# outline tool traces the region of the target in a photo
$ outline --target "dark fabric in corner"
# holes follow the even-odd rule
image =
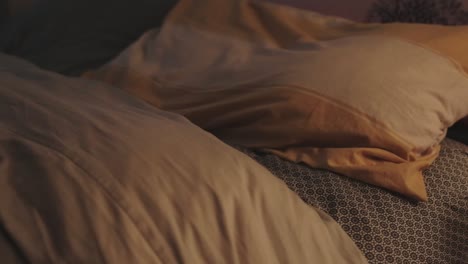
[[[15,242],[8,233],[2,225],[0,225],[0,249],[1,263],[12,264],[19,264],[28,263],[27,259],[23,252],[17,247]]]
[[[447,137],[456,140],[465,144],[466,145],[468,145],[468,127],[465,126],[460,124],[456,124],[448,129],[448,132]]]
[[[5,21],[8,15],[8,9],[7,0],[0,0],[0,27],[1,29],[2,25]]]
[[[45,69],[69,75],[78,75],[83,71],[97,67],[105,63],[114,57],[147,30],[161,25],[165,16],[177,2],[176,0],[40,0],[30,11],[9,20],[1,30],[0,35],[0,49],[5,53],[23,58]]]

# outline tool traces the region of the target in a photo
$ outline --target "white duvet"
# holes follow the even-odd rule
[[[40,70],[28,63],[0,54],[0,254],[9,264],[26,260],[32,263],[222,263],[366,263],[365,258],[337,223],[325,214],[306,205],[278,179],[248,157],[226,145],[178,115],[160,111],[128,95],[122,91],[93,81],[67,78]]]

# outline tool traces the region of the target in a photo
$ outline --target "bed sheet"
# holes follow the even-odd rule
[[[371,263],[445,263],[449,264],[464,263],[468,260],[468,147],[451,139],[446,139],[442,144],[442,151],[435,163],[424,172],[429,195],[429,201],[425,203],[415,203],[382,189],[330,172],[309,167],[283,160],[273,155],[260,153],[245,149],[240,149],[265,166],[275,175],[284,180],[291,189],[298,193],[304,201],[325,211],[333,217],[344,229],[349,234]]]

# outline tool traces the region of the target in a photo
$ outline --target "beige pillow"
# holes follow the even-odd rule
[[[10,243],[14,242],[14,248],[32,263],[185,263],[201,264],[212,263],[366,263],[365,258],[340,226],[326,214],[307,205],[279,179],[249,157],[228,146],[179,115],[158,110],[122,91],[95,81],[74,79],[43,71],[23,61],[0,54],[0,220],[2,232],[8,234]],[[5,242],[0,236],[0,245]]]
[[[150,31],[109,64],[85,76],[110,82],[163,109],[183,114],[196,124],[226,141],[271,152],[295,162],[304,162],[313,167],[325,168],[399,193],[424,202],[427,198],[422,172],[438,155],[440,142],[444,137],[449,126],[468,114],[468,79],[460,66],[447,56],[403,38],[397,29],[391,30],[379,25],[358,24],[346,20],[267,3],[231,0],[198,2],[182,0],[169,16],[160,32]],[[406,25],[400,25],[402,32],[408,33]],[[427,31],[441,29],[428,26]]]

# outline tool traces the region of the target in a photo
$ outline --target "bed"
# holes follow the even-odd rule
[[[35,228],[37,221],[14,221],[30,217],[23,197],[40,195],[31,190],[24,191],[19,183],[4,191],[4,199],[23,209],[15,211],[9,202],[2,202],[0,247],[17,262],[60,262],[68,252],[71,262],[113,263],[138,260],[155,263],[363,263],[464,263],[468,258],[468,155],[467,127],[459,120],[468,116],[468,87],[463,72],[468,62],[457,44],[466,39],[465,28],[412,25],[388,25],[363,24],[259,1],[205,1],[202,5],[191,1],[140,1],[129,8],[125,1],[115,1],[113,10],[104,1],[85,17],[89,3],[85,1],[51,1],[38,2],[34,10],[10,20],[2,29],[6,37],[0,40],[2,51],[36,64],[39,68],[2,54],[3,97],[32,111],[38,109],[32,98],[42,98],[48,111],[70,113],[57,116],[57,129],[43,114],[36,117],[44,123],[21,124],[4,115],[1,120],[4,137],[20,143],[2,145],[3,156],[19,161],[29,155],[47,165],[46,179],[53,178],[54,166],[77,178],[70,161],[91,171],[90,175],[101,175],[101,169],[122,173],[122,180],[101,176],[99,189],[89,182],[49,181],[39,186],[55,194],[45,201],[53,205],[59,199],[67,200],[55,210],[41,204],[36,205],[45,217],[45,227]],[[142,172],[132,181],[129,173],[139,166],[149,171],[157,170],[147,158],[125,154],[129,149],[136,154],[139,147],[176,181],[164,183],[175,191],[154,195],[149,187],[165,180],[159,176],[151,180]],[[378,102],[377,106],[355,99],[353,108],[366,113],[365,119],[335,106],[352,96],[356,88]],[[13,74],[31,87],[51,87],[40,93],[19,89],[18,95],[12,95],[4,79]],[[52,154],[53,166],[39,158],[44,150],[34,145],[40,138],[48,149],[54,147],[68,159]],[[388,97],[404,103],[407,97],[415,100],[386,109],[397,122],[382,118]],[[172,208],[192,206],[207,206],[206,210],[190,210],[187,219]],[[195,187],[213,196],[194,195],[192,204],[182,192]],[[40,242],[44,235],[26,236],[21,229],[34,233],[38,229],[51,233],[50,243]],[[92,189],[84,207],[77,207],[77,198],[87,187]],[[59,210],[80,218],[86,225],[65,222]],[[30,116],[16,108],[1,110],[29,120]],[[264,243],[264,252],[242,251],[246,243],[254,247]],[[61,223],[64,236],[47,228],[54,221]],[[189,180],[190,170],[196,171],[207,185]],[[393,113],[400,110],[405,118],[410,112],[419,117],[408,121]],[[140,126],[153,133],[154,145],[150,135],[129,128]],[[70,118],[83,127],[74,132],[66,118]],[[379,83],[382,93],[362,86]],[[57,186],[66,186],[73,194],[62,194]],[[91,212],[99,212],[96,222],[85,216]],[[92,236],[93,244],[74,238]],[[93,149],[93,136],[104,142]],[[93,199],[103,205],[104,212],[91,203]],[[407,121],[422,130],[409,131]],[[240,209],[232,215],[230,200]],[[368,73],[378,67],[388,67],[386,71]],[[121,142],[123,148],[114,148],[111,140]],[[123,239],[131,241],[125,247],[115,241]],[[159,145],[169,152],[166,156],[157,151]],[[242,191],[231,193],[224,183]],[[314,97],[314,113],[303,112],[311,106]],[[112,16],[106,23],[98,19],[105,15]],[[161,218],[161,222],[147,219],[145,215]],[[326,234],[317,232],[318,226],[330,231]],[[162,229],[161,240],[151,238]],[[122,222],[110,221],[107,215],[113,215]],[[217,10],[217,15],[207,16],[208,10]],[[364,63],[350,64],[358,56]],[[135,227],[143,237],[131,235]],[[310,71],[329,79],[317,79]],[[123,207],[123,213],[114,211],[115,206]],[[392,130],[381,128],[393,122]],[[113,230],[119,228],[126,231],[120,235]],[[36,246],[27,239],[50,247]],[[62,248],[57,242],[70,240]],[[396,88],[406,94],[399,98]],[[304,91],[311,82],[313,91]],[[170,204],[160,205],[169,196]],[[95,162],[85,152],[97,156]],[[54,110],[54,103],[65,102]],[[256,227],[263,231],[249,234]],[[334,98],[322,102],[315,98]],[[183,154],[190,148],[194,155]],[[27,142],[36,132],[35,141]],[[259,210],[265,213],[253,217]]]
[[[306,166],[289,162],[271,154],[260,153],[245,149],[240,149],[269,169],[272,173],[280,178],[306,202],[323,210],[336,219],[364,253],[370,263],[465,263],[467,258],[467,237],[468,231],[467,214],[468,203],[466,194],[468,187],[467,175],[468,171],[468,147],[461,143],[447,138],[442,144],[441,154],[432,167],[425,172],[427,185],[432,197],[428,203],[415,203],[378,188],[323,170],[312,169]]]
[[[157,109],[112,87],[99,82],[67,77],[40,69],[25,60],[0,54],[0,110],[1,116],[0,145],[0,247],[2,263],[284,263],[302,263],[311,261],[321,263],[366,263],[365,258],[338,224],[323,212],[307,205],[282,182],[257,163],[191,123],[182,116]]]

